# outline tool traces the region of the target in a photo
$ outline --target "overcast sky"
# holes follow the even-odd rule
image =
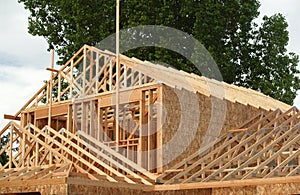
[[[47,45],[45,40],[40,37],[34,37],[27,33],[27,17],[29,13],[24,9],[22,4],[17,3],[17,0],[0,0],[0,86],[0,129],[8,122],[3,119],[3,114],[9,114],[14,115],[43,84],[43,80],[48,79],[50,73],[44,69],[50,65],[50,55],[47,51]],[[264,14],[270,16],[276,13],[282,13],[286,18],[289,24],[290,40],[288,49],[300,55],[300,26],[299,22],[300,16],[300,0],[261,0],[262,5],[260,9],[261,13],[261,18]],[[295,105],[300,107],[300,97],[298,96],[295,101]]]

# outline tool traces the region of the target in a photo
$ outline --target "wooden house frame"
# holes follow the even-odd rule
[[[43,194],[68,194],[77,193],[84,188],[90,193],[100,192],[109,194],[118,192],[147,194],[173,191],[214,194],[232,191],[247,185],[246,181],[251,184],[250,190],[258,189],[260,179],[267,179],[264,184],[269,188],[274,184],[291,185],[299,182],[300,164],[300,135],[299,110],[255,91],[217,81],[121,55],[120,60],[120,72],[116,73],[116,55],[108,51],[102,51],[94,47],[85,45],[60,69],[47,68],[51,73],[51,77],[15,115],[5,115],[5,118],[12,120],[0,132],[1,137],[9,134],[9,142],[1,148],[0,155],[6,153],[10,160],[5,164],[0,164],[0,193],[21,192],[39,192]],[[189,135],[189,130],[195,127],[195,133],[185,149],[177,156],[168,160],[174,153],[182,147],[179,142],[171,147],[165,147],[180,128],[179,120],[184,120],[182,140]],[[222,97],[211,93],[210,85],[225,91]],[[120,74],[119,97],[116,96],[116,74]],[[289,192],[293,193],[300,192],[298,188],[292,187]],[[188,111],[192,116],[183,116],[183,111]],[[197,107],[201,116],[194,112],[193,107]],[[116,98],[120,109],[116,112]],[[207,135],[212,136],[213,140],[207,139]],[[192,95],[196,101],[191,103]]]

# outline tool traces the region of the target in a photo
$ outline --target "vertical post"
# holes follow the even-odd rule
[[[49,110],[48,115],[48,125],[50,129],[51,127],[51,122],[52,118],[51,120],[52,110],[52,98],[53,78],[53,74],[52,69],[54,69],[54,51],[52,48],[51,53],[51,63],[50,65],[51,69],[50,73],[49,88],[49,107],[48,112]],[[49,159],[50,163],[48,164],[52,165],[52,152],[50,149],[49,154]],[[46,143],[48,143],[48,141],[46,138]],[[49,134],[49,131],[48,132]]]
[[[39,144],[37,140],[35,140],[34,139],[36,148],[35,155],[36,155],[35,158],[35,166],[38,166],[39,162]]]
[[[112,91],[112,74],[113,76],[112,69],[113,71],[112,66],[112,60],[110,57],[109,61],[110,59],[109,70],[109,90]]]
[[[97,74],[99,74],[99,53],[96,53],[96,75],[95,76],[96,82],[95,86],[96,84],[95,89],[95,94],[98,94],[99,91],[98,86],[99,76],[101,76]],[[105,56],[104,59],[106,59]]]
[[[74,60],[72,58],[71,65],[71,76],[70,81],[71,79],[70,88],[70,99],[74,98],[73,97],[73,70],[74,66],[73,68],[74,64]]]
[[[20,123],[21,127],[24,127],[25,121],[25,115],[22,111],[21,113],[21,119]]]
[[[123,76],[124,82],[124,86],[126,89],[127,85],[127,67],[125,63],[124,66],[124,78]]]
[[[139,122],[139,141],[137,151],[138,149],[138,165],[139,165],[146,169],[148,168],[146,165],[146,157],[147,157],[145,149],[147,147],[145,143],[145,124],[144,126],[145,120],[144,116],[145,112],[145,102],[146,96],[145,91],[143,91],[141,90],[140,100],[139,107],[140,111]]]
[[[102,110],[100,108],[100,102],[98,99],[97,110],[98,110],[97,113],[97,123],[98,135],[97,140],[100,141],[105,141],[101,138],[103,138],[103,128],[102,124],[103,118]]]
[[[82,131],[88,134],[88,131],[86,127],[87,127],[86,123],[87,115],[86,110],[86,106],[85,102],[81,102],[82,111],[81,118],[81,131]]]
[[[74,100],[72,100],[72,108],[73,112],[72,114],[73,118],[72,121],[73,119],[72,129],[72,133],[76,134],[77,138],[77,142],[76,142],[78,146],[78,138],[79,136],[78,131],[80,127],[77,126],[78,117],[77,113],[78,115],[78,109],[77,105],[76,105]],[[71,158],[74,163],[75,161],[73,160],[75,160],[72,156]],[[72,151],[75,152],[76,152],[75,148],[73,148]]]
[[[96,133],[97,133],[96,131],[94,118],[95,116],[95,102],[94,100],[90,100],[90,109],[89,113],[90,117],[90,135],[95,138],[96,138]]]
[[[90,87],[90,86],[89,86],[91,82],[92,84],[93,74],[93,67],[95,64],[94,62],[93,51],[90,51],[90,55],[89,57],[90,61],[89,65],[90,63],[89,68],[89,76],[88,87]],[[91,85],[91,91],[92,92],[88,92],[86,93],[93,94],[93,88]],[[96,74],[97,76],[97,73]]]
[[[162,168],[162,160],[163,156],[162,149],[163,144],[162,141],[162,130],[163,108],[163,98],[162,85],[160,85],[157,90],[157,97],[158,95],[157,104],[158,102],[157,109],[157,128],[156,126],[157,132],[157,144],[156,148],[157,154],[157,166],[156,164],[157,169],[157,173],[162,173],[163,169]]]
[[[153,114],[152,110],[153,104],[152,106],[153,98],[153,91],[150,89],[149,88],[148,95],[148,117],[147,122],[148,120],[148,126],[147,131],[148,129],[147,135],[148,147],[147,145],[148,151],[147,150],[148,158],[148,170],[150,171],[154,168],[153,163],[154,158],[152,150],[153,144],[152,145],[153,140],[152,131],[152,123],[153,118],[152,114]]]
[[[82,91],[83,94],[81,95],[85,95],[86,91],[85,92],[86,84],[86,59],[87,61],[86,52],[86,45],[84,45],[84,51],[83,49],[84,54],[83,65],[83,79],[82,77],[83,81],[83,93]]]
[[[131,77],[130,86],[134,86],[135,85],[134,81],[134,77],[135,73],[134,68],[136,64],[134,62],[133,65],[131,69]]]
[[[138,85],[142,85],[142,74],[139,70],[138,79],[139,77],[138,81]]]
[[[58,75],[58,88],[57,101],[60,102],[61,100],[61,72],[59,72]]]
[[[52,91],[53,85],[52,80],[53,80],[52,76],[53,78],[53,73],[52,71],[54,67],[54,51],[52,48],[51,53],[51,63],[50,65],[51,69],[50,73],[49,88],[49,105],[48,120],[48,126],[51,127],[51,123],[52,107]]]
[[[36,126],[38,126],[37,121],[36,112],[34,112],[34,120],[33,124]]]
[[[73,121],[72,114],[72,106],[70,105],[68,106],[67,119],[66,130],[73,133],[72,128],[72,119]]]
[[[49,83],[47,83],[46,86],[46,103],[49,103],[49,98],[50,94],[49,96],[50,90]]]
[[[31,163],[30,156],[31,155],[27,155],[26,159],[27,158],[26,162],[27,161],[26,163],[28,167]],[[28,131],[29,134],[31,132],[31,128],[28,122],[27,124],[27,128],[26,126],[27,130],[25,131]],[[31,139],[33,140],[31,140],[30,136],[26,135],[28,140],[31,141],[35,141],[34,140],[34,138]],[[26,117],[28,118],[29,116]],[[28,115],[30,114],[26,114]]]
[[[26,135],[24,129],[22,132],[22,167],[26,166],[25,165],[25,145]],[[23,125],[22,127],[24,127]]]
[[[105,118],[103,128],[104,133],[105,133],[106,133],[106,137],[105,134],[104,135],[104,141],[110,141],[109,138],[108,122],[108,109],[106,106],[104,113],[102,114],[105,114]]]
[[[119,137],[119,73],[120,69],[119,64],[119,5],[120,1],[118,0],[116,0],[116,107],[115,111],[116,117],[116,148],[118,151]]]
[[[12,164],[13,152],[12,154],[13,148],[13,125],[11,121],[10,124],[10,138],[9,142],[10,146],[8,147],[10,147],[9,154],[9,168],[12,168]]]

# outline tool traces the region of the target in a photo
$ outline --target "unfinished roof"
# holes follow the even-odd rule
[[[196,92],[203,94],[207,96],[214,95],[225,99],[232,102],[238,102],[245,105],[249,105],[253,106],[257,108],[262,108],[266,110],[274,110],[278,108],[284,111],[288,110],[291,106],[251,89],[240,87],[235,85],[222,82],[202,76],[197,75],[193,73],[188,73],[181,70],[177,70],[173,68],[151,63],[147,61],[142,61],[135,58],[129,58],[121,54],[121,63],[123,62],[136,70],[140,71],[149,76],[157,81],[165,84],[172,87],[184,88],[191,91]],[[225,90],[219,93],[213,90]]]
[[[24,185],[34,185],[35,181],[68,183],[70,177],[78,186],[82,180],[74,179],[79,177],[87,180],[84,185],[89,186],[89,181],[96,185],[104,181],[111,184],[109,188],[118,187],[137,189],[146,192],[181,189],[217,188],[229,186],[235,181],[237,186],[247,186],[247,182],[240,182],[250,180],[254,186],[264,178],[274,184],[275,179],[279,183],[299,181],[300,162],[299,157],[300,135],[300,114],[299,110],[255,91],[155,64],[121,55],[120,61],[120,101],[123,105],[119,116],[123,124],[130,127],[129,131],[116,129],[115,104],[112,100],[116,85],[115,54],[85,45],[59,70],[47,69],[53,72],[52,77],[14,116],[5,116],[13,120],[20,120],[20,124],[13,121],[6,125],[0,132],[0,136],[9,135],[9,141],[0,151],[0,155],[6,152],[9,158],[8,162],[0,167],[0,180],[5,187],[0,189],[0,194],[9,187],[14,188],[23,187],[23,180],[29,180]],[[198,101],[205,99],[210,100],[215,97],[232,102],[231,107],[232,115],[227,115],[227,123],[244,122],[219,136],[216,142],[211,142],[203,147],[196,144],[196,152],[187,158],[183,157],[169,170],[157,162],[163,158],[162,150],[144,155],[141,151],[149,151],[162,147],[164,143],[162,137],[174,135],[172,127],[162,125],[163,112],[162,105],[164,100],[169,102],[170,110],[180,114],[170,96],[163,99],[163,90],[170,88],[185,92],[203,94]],[[237,115],[245,115],[250,108],[257,115],[244,117],[239,120],[233,118]],[[170,124],[177,122],[176,113],[171,113],[168,119]],[[210,118],[204,118],[202,126],[196,127],[202,130]],[[154,170],[150,165],[151,161],[161,166]],[[111,132],[110,141],[101,136]],[[129,96],[130,103],[121,96],[125,94]],[[193,123],[193,117],[188,117],[186,123]],[[186,125],[184,129],[188,135],[190,126]],[[205,101],[202,107],[209,107]],[[19,148],[17,152],[13,151],[15,147]],[[128,123],[131,118],[133,123]],[[128,152],[129,148],[134,153]]]
[[[274,110],[278,108],[283,111],[288,110],[291,106],[256,91],[242,87],[215,80],[171,68],[169,68],[146,61],[142,61],[135,58],[129,58],[121,54],[120,60],[121,70],[125,70],[121,76],[120,74],[120,89],[125,88],[139,86],[148,83],[162,83],[169,86],[179,88],[183,88],[190,91],[208,96],[213,96],[233,102],[238,102],[245,105],[249,105],[258,108],[262,108],[265,110]],[[55,82],[53,87],[57,86],[60,90],[63,83],[68,83],[66,88],[58,92],[58,97],[53,101],[55,102],[80,97],[78,96],[94,94],[109,91],[113,91],[115,87],[114,79],[116,75],[115,70],[111,67],[115,65],[115,54],[108,51],[103,51],[93,47],[85,45],[63,66],[58,70],[51,70],[55,72],[53,79],[58,79],[59,76],[62,82]],[[85,63],[87,66],[87,62],[84,58],[84,51],[89,55],[97,54],[98,60],[102,60],[103,62],[101,70],[98,70],[99,75],[102,80],[95,79],[95,74],[87,80],[86,84],[91,85],[85,90],[81,90],[87,86],[84,86],[83,77],[86,74],[77,74],[83,71],[79,69]],[[16,113],[15,117],[19,116],[20,111],[33,105],[35,99],[35,105],[48,96],[45,91],[49,85],[49,80],[22,108],[19,112]],[[76,76],[70,76],[75,74],[75,70],[77,71]],[[104,86],[109,84],[109,87]]]

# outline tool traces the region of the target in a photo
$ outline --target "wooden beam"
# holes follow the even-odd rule
[[[12,168],[12,164],[13,152],[13,124],[11,121],[10,126],[10,131],[9,146],[9,168]]]
[[[156,176],[148,171],[127,158],[120,154],[115,151],[101,142],[96,140],[96,139],[83,132],[80,132],[80,135],[84,137],[107,152],[112,156],[125,163],[137,171],[146,176],[152,180],[155,180],[156,178]]]
[[[77,155],[70,149],[60,143],[56,140],[54,138],[53,143],[58,147],[59,147],[64,150],[72,156],[80,161],[84,164],[88,166],[91,164],[86,160]],[[28,130],[25,130],[28,136],[32,137],[32,138],[37,140],[40,144],[49,150],[57,155],[61,156],[63,158],[65,157],[60,153],[55,150],[53,150],[50,146],[35,135],[31,134],[32,133]],[[90,167],[96,172],[101,175],[105,175],[109,181],[113,182],[117,182],[115,179],[106,174],[98,168],[93,166]],[[32,128],[37,132],[47,139],[51,140],[51,138],[49,135],[37,128],[32,125],[30,125],[30,128]],[[72,143],[71,141],[70,144],[73,148],[74,147],[81,152],[90,156],[86,151],[78,146],[74,145],[73,141]],[[65,139],[64,137],[54,130],[53,130],[49,127],[48,126],[48,130],[55,135],[63,139]],[[68,159],[66,159],[66,161],[72,163],[72,161]]]
[[[87,148],[88,148],[94,152],[97,153],[97,157],[101,157],[105,159],[108,162],[114,165],[120,169],[124,171],[130,175],[131,175],[135,178],[139,178],[144,184],[149,185],[153,185],[148,181],[146,180],[142,177],[138,175],[123,165],[118,162],[118,160],[114,160],[113,156],[109,156],[110,152],[107,156],[104,152],[97,152],[99,151],[96,148],[91,145],[87,143],[84,143]],[[134,168],[137,168],[133,166],[131,166]],[[125,180],[126,182],[126,177]],[[114,172],[113,170],[112,172]],[[129,183],[131,183],[130,181]]]
[[[209,153],[206,149],[200,150],[196,152],[192,155],[183,161],[179,163],[170,169],[176,170],[185,166],[190,161],[194,161],[194,163],[186,168],[185,167],[184,171],[180,172],[164,183],[168,184],[172,183],[174,180],[186,175],[195,168],[199,166],[204,161],[206,161],[210,159],[214,159],[227,152],[224,152],[220,154],[219,152],[227,149],[229,145],[230,145],[235,142],[235,141],[240,140],[240,142],[246,142],[250,140],[251,140],[251,138],[245,139],[248,137],[246,136],[240,137],[240,135],[237,135],[230,139],[228,135],[225,139],[219,139],[219,141],[215,143],[222,143],[217,147],[207,146],[209,147],[206,147],[210,149]],[[160,180],[164,178],[166,176],[166,172],[159,177]],[[204,167],[200,168],[204,170]],[[207,153],[205,156],[206,151]],[[236,148],[238,147],[237,145]]]
[[[277,184],[296,183],[300,183],[300,176],[293,176],[291,177],[280,177],[265,179],[266,178],[258,179],[253,179],[237,180],[225,181],[219,182],[221,181],[211,182],[198,182],[183,184],[163,185],[156,185],[155,184],[154,189],[146,189],[145,191],[149,192],[150,191],[160,191],[173,190],[171,191],[178,190],[182,190],[199,189],[220,188],[231,188],[236,187],[255,186],[268,185]]]
[[[163,171],[163,138],[162,140],[163,134],[163,95],[163,88],[161,85],[157,90],[157,118],[156,133],[157,131],[156,140],[157,140],[156,149],[157,155],[156,153],[157,162],[156,160],[157,173],[162,173]]]
[[[241,129],[232,129],[226,131],[229,133],[234,133],[250,130],[247,128],[243,128]]]
[[[53,82],[52,84],[53,80],[53,73],[51,70],[50,74],[49,87],[48,91],[49,89],[49,100],[48,104],[49,102],[48,118],[48,126],[52,127],[51,126],[51,125],[52,109],[52,95],[53,91],[52,93]],[[51,53],[51,63],[50,65],[52,70],[54,67],[54,51],[52,48]]]
[[[50,67],[46,68],[46,70],[53,72],[55,72],[59,73],[60,71],[53,68],[48,68]]]
[[[12,120],[16,120],[20,121],[21,117],[10,115],[4,114],[4,119]]]

